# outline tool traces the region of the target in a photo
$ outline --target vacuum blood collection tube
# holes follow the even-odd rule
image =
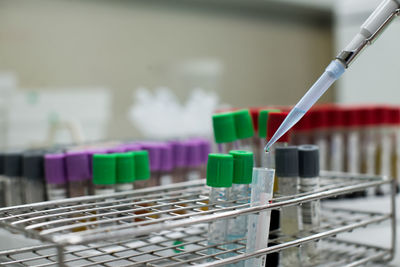
[[[329,167],[331,171],[344,172],[344,146],[343,123],[343,113],[341,109],[337,107],[331,106],[333,107],[329,107],[326,114],[327,114],[328,121],[330,133],[329,135],[330,143],[330,158]]]
[[[131,152],[134,161],[135,177],[134,187],[138,189],[148,187],[149,185],[148,181],[150,177],[150,167],[148,151],[143,150],[139,151]]]
[[[284,147],[288,145],[289,141],[290,131],[286,133],[272,145],[267,155],[264,150],[265,157],[263,158],[265,158],[262,164],[262,167],[265,167],[273,169],[275,168],[275,152],[276,148],[280,147]],[[268,119],[267,126],[267,139],[271,139],[274,134],[287,115],[289,113],[285,112],[271,112]]]
[[[200,176],[201,178],[205,178],[206,176],[207,162],[208,158],[208,154],[210,154],[211,150],[211,145],[209,140],[203,139],[199,139],[201,150],[201,161],[200,172]]]
[[[60,153],[58,154],[46,154],[44,162],[45,164],[45,175],[47,191],[47,200],[54,200],[65,199],[67,196],[67,182],[65,166],[65,159],[64,154]]]
[[[227,206],[223,203],[230,199],[230,190],[232,185],[233,171],[233,156],[226,154],[209,154],[207,169],[207,184],[210,188],[209,203],[210,205]],[[227,241],[227,219],[220,219],[210,223],[208,230],[208,246],[213,246],[208,249],[208,254],[211,255],[221,252],[217,245]],[[219,257],[226,257],[226,255],[219,255]]]
[[[345,129],[345,161],[346,169],[345,167],[346,172],[353,173],[360,173],[361,169],[360,158],[360,132],[359,128],[361,123],[360,124],[360,119],[361,115],[358,109],[351,107],[347,107],[342,109]]]
[[[172,183],[173,182],[172,173],[174,160],[173,157],[173,149],[171,145],[167,143],[161,146],[160,147],[160,156],[161,158],[159,172],[159,177],[157,177],[158,183],[158,185],[168,185]]]
[[[277,197],[290,196],[296,196],[299,192],[299,179],[298,156],[298,148],[294,146],[288,146],[286,147],[280,147],[276,148],[275,160],[276,168],[276,177],[278,185],[278,189],[276,193]],[[283,207],[280,213],[280,227],[282,234],[289,237],[297,234],[302,227],[301,224],[301,218],[298,205],[295,206]],[[288,266],[296,266],[300,260],[299,255],[299,248],[295,247],[282,250],[280,260],[280,265],[285,267]]]
[[[1,153],[0,151],[0,207],[4,207],[6,206],[5,197],[6,192],[4,191],[6,190],[5,186],[5,182],[7,178],[4,175],[4,157],[5,159],[4,153]]]
[[[93,161],[93,155],[96,154],[106,154],[108,153],[108,149],[102,148],[92,148],[88,150],[86,150],[86,151],[88,155],[89,167],[90,178],[89,183],[89,195],[94,195],[94,191],[93,176],[93,169],[92,165]]]
[[[146,187],[150,187],[159,185],[159,175],[161,163],[161,153],[160,144],[162,147],[162,143],[143,143],[142,146],[143,150],[149,151],[148,152],[150,163],[150,168],[151,174],[150,179],[144,182]]]
[[[187,142],[187,161],[186,163],[187,165],[186,180],[189,181],[197,180],[201,178],[202,153],[201,147],[201,143],[196,140],[191,140]]]
[[[116,158],[115,154],[93,154],[93,183],[95,187],[95,195],[102,195],[111,194],[115,192],[116,175]]]
[[[310,143],[310,142],[312,138],[312,127],[310,119],[310,113],[306,113],[303,117],[298,123],[294,125],[293,130],[292,136],[291,140],[293,144],[298,145],[306,144]]]
[[[187,145],[182,141],[173,141],[169,143],[172,147],[173,154],[174,166],[172,174],[172,179],[173,183],[185,182],[186,164]]]
[[[303,145],[298,147],[299,153],[299,165],[300,187],[300,192],[303,193],[318,190],[320,185],[319,176],[319,150],[317,146],[313,145]],[[301,204],[301,213],[303,229],[309,232],[319,228],[320,224],[320,201],[318,200]],[[311,242],[303,245],[300,249],[301,253],[300,255],[302,264],[317,264],[319,253],[317,249],[317,243]]]
[[[370,175],[376,175],[376,166],[375,161],[377,149],[377,141],[376,143],[377,135],[377,131],[376,126],[378,118],[377,118],[375,110],[370,106],[365,106],[360,108],[361,140],[361,172]]]
[[[234,205],[238,205],[245,204],[250,202],[250,185],[252,181],[252,174],[254,162],[254,156],[252,152],[236,150],[232,151],[231,150],[229,154],[233,156],[233,174],[232,187],[231,191],[230,198]],[[237,243],[241,239],[245,239],[247,232],[248,215],[241,215],[236,217],[235,217],[228,220],[228,229],[227,238],[230,243],[227,248],[231,250],[242,246]],[[244,261],[229,265],[238,267],[240,266],[244,266]],[[232,253],[232,256],[238,255],[236,253]]]
[[[398,192],[399,188],[399,184],[400,166],[400,127],[399,129],[400,123],[400,111],[399,107],[390,107],[390,123],[391,133],[392,145],[391,168],[391,175],[392,179],[395,179],[396,183],[396,189]]]
[[[256,149],[253,147],[253,143],[254,129],[251,117],[249,110],[245,109],[241,110],[238,110],[233,113],[237,141],[238,143],[238,149],[252,152]]]
[[[65,154],[65,161],[67,177],[68,185],[68,197],[74,197],[85,196],[89,194],[89,188],[91,175],[89,169],[89,158],[88,154],[84,151],[70,151]]]
[[[235,149],[236,147],[235,141],[237,140],[236,133],[235,122],[233,113],[221,113],[219,114],[214,114],[212,118],[213,122],[213,128],[215,141],[217,144],[219,153],[229,153],[229,151]]]
[[[328,170],[328,153],[329,149],[328,134],[327,127],[328,129],[328,121],[326,112],[326,108],[322,107],[317,108],[309,110],[309,118],[312,123],[313,130],[313,134],[312,139],[314,144],[318,146],[319,150],[319,159],[320,169],[324,170]]]
[[[25,198],[25,203],[32,203],[41,202],[46,200],[46,193],[44,177],[44,157],[43,153],[39,151],[31,152],[24,153],[22,163],[22,176],[24,177],[23,182],[23,187]]]
[[[12,206],[24,204],[24,197],[22,191],[22,180],[23,182],[22,173],[22,157],[21,153],[17,152],[10,152],[5,154],[4,164],[4,171],[6,179],[5,180],[5,198],[7,206]]]
[[[125,153],[119,153],[115,154],[116,160],[116,183],[115,188],[117,192],[122,192],[129,191],[134,189],[135,171],[134,158],[131,152],[127,152]]]

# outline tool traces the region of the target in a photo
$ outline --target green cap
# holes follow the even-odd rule
[[[144,151],[135,151],[130,154],[133,156],[134,160],[135,168],[134,166],[135,172],[135,180],[146,180],[150,178],[150,173],[149,156],[148,151],[142,150]]]
[[[226,154],[208,154],[207,171],[207,185],[211,187],[232,187],[233,171],[233,156]]]
[[[132,153],[117,153],[116,155],[115,153],[116,161],[116,182],[119,183],[132,183],[135,179],[135,173],[134,158],[132,157]]]
[[[215,141],[217,143],[227,143],[236,141],[236,133],[234,116],[232,112],[230,113],[226,113],[214,114],[212,118],[213,120],[213,125]]]
[[[110,185],[115,184],[116,180],[116,159],[115,154],[94,154],[93,157],[93,162],[92,166],[93,170],[93,183],[96,185]]]
[[[254,163],[254,156],[252,152],[236,150],[234,150],[229,152],[229,154],[233,156],[233,183],[236,184],[251,184],[252,180],[252,175]]]
[[[249,138],[254,136],[254,129],[251,116],[249,110],[247,109],[242,109],[244,110],[239,110],[235,112],[234,113],[234,118],[236,131],[236,135],[238,139],[242,139]]]
[[[276,112],[280,112],[280,110],[276,109],[268,109],[266,110],[261,110],[259,111],[258,124],[259,125],[258,132],[260,138],[267,138],[267,125],[269,114],[269,113]]]

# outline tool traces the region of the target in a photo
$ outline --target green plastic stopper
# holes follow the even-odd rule
[[[132,157],[133,156],[135,167],[134,166],[135,172],[135,180],[146,180],[150,178],[150,171],[149,156],[148,151],[142,150],[144,151],[137,151],[131,152]]]
[[[232,150],[229,154],[233,156],[233,184],[251,184],[252,180],[252,175],[254,163],[254,156],[252,152],[236,150]]]
[[[218,154],[208,154],[207,171],[207,185],[211,187],[232,187],[233,171],[233,156],[226,154]]]
[[[115,153],[116,159],[116,182],[119,183],[132,183],[135,179],[135,171],[134,158],[132,157],[132,153],[117,153],[116,155]]]
[[[235,125],[236,135],[238,139],[244,139],[249,138],[254,136],[254,129],[251,116],[249,110],[247,109],[242,109],[244,110],[239,110],[235,112],[234,113],[234,119]]]
[[[116,158],[114,154],[94,154],[93,157],[93,166],[92,164],[93,172],[93,183],[97,185],[110,185],[115,184],[116,180]]]
[[[229,113],[226,113],[214,114],[212,118],[213,122],[213,126],[215,141],[217,143],[227,143],[236,141],[237,137],[236,138],[236,133],[234,116],[233,112]]]

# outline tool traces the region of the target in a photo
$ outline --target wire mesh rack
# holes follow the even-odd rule
[[[277,230],[275,240],[271,240],[274,245],[249,253],[245,253],[245,240],[232,240],[233,247],[225,243],[212,246],[207,245],[207,233],[208,223],[217,220],[284,207],[341,195],[391,183],[381,177],[325,172],[321,177],[321,187],[317,190],[288,197],[275,198],[270,203],[252,208],[247,204],[208,203],[209,189],[204,185],[205,181],[201,180],[110,195],[85,197],[32,204],[0,209],[0,226],[14,233],[20,233],[30,238],[41,240],[43,245],[0,252],[0,266],[165,266],[219,266],[282,250],[291,247],[298,248],[307,243],[318,241],[324,261],[322,266],[358,266],[370,261],[389,261],[393,257],[395,244],[395,192],[392,184],[391,210],[387,213],[366,212],[324,207],[321,224],[318,228],[299,232],[293,236],[286,236]],[[336,235],[386,221],[391,223],[391,237],[386,248],[376,247],[336,239]]]

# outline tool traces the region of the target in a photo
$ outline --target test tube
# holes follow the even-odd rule
[[[235,121],[233,113],[225,113],[215,114],[212,116],[213,124],[214,137],[217,144],[219,153],[227,153],[231,150],[237,148],[237,144],[235,143],[237,139],[236,134]]]
[[[6,178],[4,175],[4,157],[5,159],[4,153],[0,152],[0,207],[4,207],[6,206],[5,197],[5,184]]]
[[[293,126],[293,133],[291,138],[291,142],[296,145],[306,144],[310,143],[310,142],[312,138],[312,124],[310,118],[310,114],[308,111],[301,119],[298,123]]]
[[[250,186],[252,179],[252,174],[254,163],[254,154],[251,152],[238,150],[230,151],[230,153],[233,157],[233,174],[232,187],[230,197],[230,201],[235,205],[245,204],[250,202]],[[227,247],[230,250],[242,247],[238,242],[239,242],[246,237],[247,231],[248,215],[240,215],[228,220],[228,227],[227,240],[230,242]],[[239,267],[244,266],[244,261],[229,265]],[[231,257],[239,254],[236,253],[232,253]]]
[[[361,131],[361,172],[370,175],[376,175],[376,166],[375,161],[377,149],[377,132],[376,125],[378,121],[377,115],[374,109],[370,106],[365,106],[360,109]]]
[[[350,173],[360,173],[361,169],[360,156],[360,130],[359,130],[361,118],[361,114],[357,108],[353,107],[347,107],[343,109],[344,126],[346,127],[345,136],[345,170]]]
[[[39,151],[31,152],[24,153],[22,163],[23,188],[25,197],[25,202],[30,203],[41,202],[46,200],[46,193],[44,177],[44,157],[43,153]]]
[[[318,190],[320,185],[319,174],[319,151],[318,146],[312,145],[303,145],[298,147],[299,153],[299,165],[300,187],[300,192],[303,193]],[[301,206],[301,210],[303,229],[309,232],[319,228],[320,224],[320,200],[304,203]],[[319,264],[319,258],[318,260],[319,253],[317,243],[311,242],[303,245],[300,249],[301,260],[302,264],[310,265]]]
[[[255,158],[254,160],[255,166],[260,166],[261,162],[260,155],[262,155],[261,153],[264,149],[265,148],[261,148],[261,143],[263,143],[263,139],[259,139],[259,118],[261,107],[250,107],[249,110],[252,120],[252,122],[255,134],[252,139],[254,149],[256,149],[253,151]]]
[[[93,166],[93,183],[95,187],[95,195],[102,195],[111,194],[115,192],[116,175],[116,158],[115,154],[94,154],[93,157],[92,168]]]
[[[267,210],[256,214],[252,214],[248,215],[248,228],[247,235],[246,252],[250,253],[260,249],[266,248],[268,245],[268,240],[270,227],[271,210]],[[254,168],[252,176],[250,207],[254,207],[268,204],[272,198],[274,183],[274,177],[275,173],[274,169],[260,168]],[[264,255],[259,257],[246,260],[245,265],[247,267],[258,267],[271,266],[273,262],[269,260],[271,253],[266,256]]]
[[[160,166],[159,177],[157,177],[158,183],[158,185],[168,185],[172,183],[173,182],[173,178],[172,173],[174,160],[173,157],[173,150],[172,145],[171,145],[167,143],[160,146],[160,158],[161,156]]]
[[[241,109],[243,110],[238,110],[233,113],[234,118],[234,122],[236,134],[237,141],[238,145],[238,149],[241,150],[250,151],[252,152],[256,149],[253,147],[253,143],[254,129],[253,124],[250,113],[248,109]]]
[[[390,107],[390,123],[392,143],[393,145],[391,161],[391,177],[395,180],[397,193],[399,190],[399,186],[400,164],[400,133],[399,129],[400,123],[400,107],[396,107],[392,106],[394,107]]]
[[[325,107],[318,107],[310,110],[309,114],[313,129],[313,134],[312,138],[314,144],[318,146],[319,150],[319,159],[320,169],[324,170],[328,170],[328,153],[329,149],[328,130],[327,132],[328,127],[327,108]]]
[[[89,158],[88,154],[84,151],[70,151],[65,154],[65,161],[67,177],[68,185],[68,197],[74,197],[85,196],[89,194],[89,186],[91,177],[89,167]]]
[[[187,147],[186,143],[182,141],[171,141],[170,143],[172,147],[174,163],[174,166],[172,176],[173,183],[175,183],[184,182],[185,180],[186,169]]]
[[[65,158],[64,154],[60,153],[56,154],[46,154],[44,160],[47,197],[48,200],[54,200],[65,199],[67,196],[67,182],[65,166],[65,161],[64,163]]]
[[[209,140],[203,139],[199,139],[201,150],[201,159],[200,172],[200,176],[201,178],[205,178],[206,177],[206,173],[208,156],[211,152],[211,145]]]
[[[96,154],[106,154],[108,153],[108,149],[104,148],[93,148],[86,150],[86,151],[88,155],[89,169],[90,176],[89,185],[89,195],[94,195],[94,191],[93,176],[93,155]]]
[[[133,157],[132,153],[128,152],[124,153],[117,153],[115,154],[116,160],[116,184],[115,188],[117,192],[122,192],[129,191],[134,189],[135,171],[134,157]]]
[[[276,175],[278,185],[278,189],[276,193],[277,197],[292,196],[299,194],[299,187],[298,148],[294,146],[289,146],[287,147],[282,147],[276,148],[275,160],[276,164]],[[297,234],[302,227],[299,208],[296,204],[296,206],[283,207],[280,213],[280,226],[282,234],[287,237],[291,237]],[[280,265],[284,267],[289,266],[296,266],[300,259],[299,250],[296,246],[292,248],[289,248],[282,251],[280,257]]]
[[[259,111],[258,122],[258,135],[260,140],[259,145],[259,146],[256,158],[257,158],[258,156],[259,160],[256,166],[262,166],[266,164],[265,161],[265,153],[264,149],[267,143],[267,129],[269,114],[272,113],[276,113],[281,111],[277,109],[265,109]]]
[[[273,169],[275,168],[275,161],[274,163],[275,156],[275,152],[276,148],[280,147],[284,147],[288,145],[291,132],[289,130],[287,133],[282,136],[278,141],[271,146],[269,153],[265,153],[265,150],[264,153],[264,158],[262,162],[262,167],[265,167]],[[288,114],[287,112],[270,112],[268,116],[267,127],[267,139],[271,139],[274,134],[284,120]]]
[[[18,152],[9,152],[5,154],[4,165],[4,172],[6,178],[4,182],[5,186],[5,200],[7,206],[12,206],[24,204],[25,200],[22,192],[23,184],[22,179],[23,181],[22,174],[22,154]]]
[[[344,150],[344,145],[343,122],[343,113],[341,109],[334,106],[328,108],[326,113],[327,115],[330,133],[329,135],[330,143],[330,157],[329,168],[331,171],[342,172],[344,171],[344,159],[345,155]]]
[[[132,156],[134,161],[135,177],[134,187],[139,189],[142,188],[148,187],[149,185],[148,181],[150,177],[150,169],[149,156],[148,151],[142,150],[138,151],[132,152]]]
[[[161,151],[160,144],[161,146],[164,144],[160,143],[152,142],[154,143],[143,143],[142,145],[142,149],[148,151],[149,158],[150,162],[150,168],[151,174],[150,179],[145,181],[146,184],[145,187],[150,187],[159,185],[159,175],[161,163]]]
[[[376,168],[377,174],[383,176],[387,181],[390,177],[391,173],[390,174],[391,168],[391,156],[393,145],[391,142],[390,115],[390,109],[386,106],[379,106],[374,109],[379,119],[377,136],[378,140],[377,154],[376,157]],[[381,186],[378,186],[375,193],[377,195],[381,195],[385,193]]]
[[[201,172],[202,156],[201,143],[196,140],[190,140],[188,141],[187,142],[187,155],[186,153],[187,159],[186,164],[187,168],[185,180],[190,181],[197,180],[201,178]]]
[[[207,184],[210,188],[209,203],[211,205],[215,205],[219,207],[223,207],[228,205],[227,202],[230,198],[230,190],[232,185],[233,173],[233,156],[226,154],[209,154],[207,166]],[[218,219],[220,220],[213,221],[209,224],[208,233],[208,246],[213,246],[207,250],[210,256],[220,252],[224,249],[219,249],[220,244],[227,241],[227,219]],[[228,255],[218,255],[223,258]]]

